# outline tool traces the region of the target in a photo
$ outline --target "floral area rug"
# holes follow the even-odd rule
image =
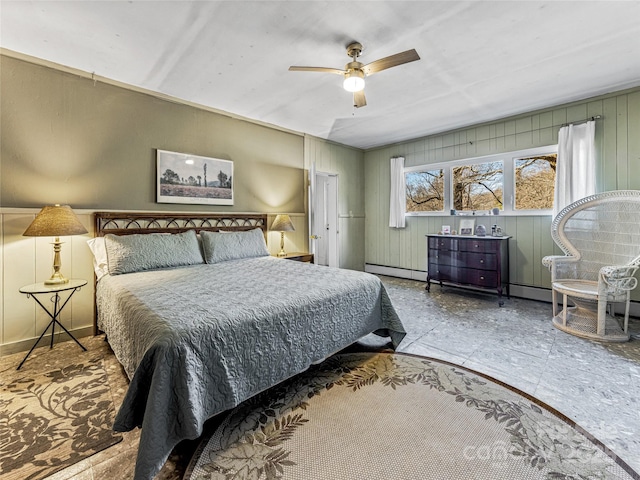
[[[311,480],[344,479],[501,479],[636,479],[640,476],[595,439],[540,403],[492,380],[455,366],[416,356],[388,353],[352,353],[337,355],[304,373],[242,404],[230,413],[210,436],[202,441],[185,475],[188,480],[272,479]]]
[[[66,366],[41,373],[27,365],[18,371],[5,369],[0,380],[0,477],[4,480],[42,479],[120,441],[123,437],[112,432],[114,410],[105,369],[100,358],[81,358],[82,363],[72,363],[68,361]]]

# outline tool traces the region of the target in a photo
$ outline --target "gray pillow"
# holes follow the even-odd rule
[[[203,231],[201,232],[205,261],[209,264],[217,263],[229,260],[264,256],[268,256],[269,254],[262,230],[258,228],[247,231],[237,232],[211,232]]]
[[[155,269],[205,263],[199,246],[195,231],[191,230],[185,232],[176,234],[136,234],[119,236],[110,234],[105,236],[105,245],[107,253],[108,268],[110,275],[115,275]]]

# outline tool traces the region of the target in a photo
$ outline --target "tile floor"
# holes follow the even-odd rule
[[[495,296],[454,288],[433,286],[430,293],[424,291],[424,282],[381,277],[408,333],[398,351],[428,356],[448,361],[489,375],[536,397],[572,419],[604,443],[640,473],[640,341],[636,338],[625,344],[604,344],[586,340],[561,332],[551,325],[551,304],[515,298],[505,301],[504,307],[499,308]],[[83,480],[111,478],[132,478],[139,434],[135,431],[126,433],[122,442],[50,477],[49,480]],[[126,376],[102,337],[84,338],[83,343],[92,351],[97,350],[103,355],[116,407],[120,405],[127,385]],[[184,442],[178,446],[157,478],[163,480],[180,480],[198,442]],[[56,357],[66,349],[37,348],[29,361],[35,369],[40,361],[48,364],[65,360]],[[0,371],[18,364],[24,353],[0,358]],[[376,337],[367,337],[359,348],[383,345]],[[637,336],[640,332],[640,320],[632,319],[629,329]]]
[[[551,304],[516,298],[506,300],[504,307],[498,308],[496,297],[449,287],[432,286],[430,294],[424,290],[424,283],[385,277],[384,282],[409,334],[401,344],[399,351],[442,359],[489,375],[538,398],[576,422],[610,448],[638,472],[640,472],[640,339],[640,320],[631,318],[629,329],[637,337],[626,343],[609,344],[590,341],[562,332],[551,325]]]

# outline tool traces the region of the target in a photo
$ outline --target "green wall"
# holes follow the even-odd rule
[[[319,171],[339,174],[340,254],[342,267],[360,270],[364,269],[364,155],[362,151],[299,133],[276,128],[183,102],[108,81],[95,81],[86,74],[56,67],[37,60],[32,61],[0,54],[0,208],[40,208],[45,204],[66,203],[76,209],[97,210],[251,212],[292,214],[296,230],[286,236],[287,251],[308,251],[308,172],[313,161]],[[234,161],[234,206],[168,204],[156,202],[156,148]]]
[[[316,166],[316,171],[338,175],[338,205],[339,267],[362,271],[364,267],[364,238],[365,213],[364,190],[364,154],[362,150],[332,143],[315,137],[306,136],[305,154],[308,169],[314,161]]]
[[[562,124],[601,115],[596,124],[596,136],[598,191],[625,189],[640,189],[640,89],[636,88],[527,114],[370,150],[365,153],[365,203],[366,209],[365,236],[366,240],[365,263],[426,272],[426,248],[424,235],[438,232],[443,224],[456,228],[458,217],[442,216],[420,217],[408,217],[406,230],[388,228],[389,212],[390,157],[405,156],[405,166],[422,165],[518,150],[557,143],[558,130]],[[510,242],[510,282],[516,285],[550,288],[550,274],[540,263],[543,256],[560,252],[555,246],[550,235],[551,216],[499,216],[496,222],[513,238]],[[640,298],[640,293],[636,290],[634,298]]]
[[[261,212],[303,213],[305,196],[304,137],[195,107],[170,101],[87,78],[0,55],[1,104],[1,151],[0,204],[4,207],[37,207],[53,203],[67,203],[76,208]],[[156,149],[160,149],[225,159],[234,161],[235,205],[229,206],[155,204]]]

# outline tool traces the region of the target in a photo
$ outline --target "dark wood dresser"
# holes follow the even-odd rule
[[[495,290],[499,298],[499,305],[503,306],[502,296],[504,291],[509,297],[509,236],[498,237],[488,236],[482,237],[478,236],[440,235],[427,235],[428,255],[427,291],[430,291],[431,281],[438,281],[440,285],[444,283],[477,288]]]

